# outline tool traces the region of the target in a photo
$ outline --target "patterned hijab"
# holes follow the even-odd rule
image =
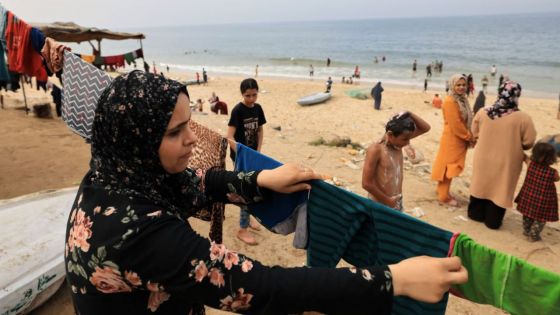
[[[166,172],[160,162],[158,150],[176,104],[180,92],[188,93],[184,85],[157,75],[140,71],[134,71],[118,77],[103,92],[98,102],[93,123],[91,140],[92,154],[90,165],[92,176],[92,183],[100,185],[106,190],[130,197],[148,200],[188,218],[190,214],[179,210],[187,205],[193,204],[196,199],[196,185],[192,185],[196,178],[189,170],[182,173],[172,175]]]
[[[461,114],[461,116],[467,127],[470,130],[472,123],[473,118],[473,114],[467,97],[465,93],[461,95],[455,92],[455,84],[461,79],[467,82],[467,78],[463,75],[459,74],[454,74],[449,81],[449,95],[453,97],[456,102],[458,103]]]
[[[514,112],[519,111],[518,104],[518,100],[521,94],[522,89],[520,85],[513,81],[508,80],[502,83],[498,90],[498,98],[495,104],[485,109],[489,118],[494,119],[506,116]]]

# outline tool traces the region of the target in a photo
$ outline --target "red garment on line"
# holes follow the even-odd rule
[[[8,15],[7,24],[5,35],[7,45],[9,70],[13,72],[21,73],[36,77],[40,81],[47,81],[47,73],[43,66],[41,56],[33,47],[30,40],[30,35],[31,27],[24,21],[13,15],[9,10],[6,15]]]
[[[124,55],[117,55],[113,56],[109,56],[103,57],[104,59],[104,64],[110,66],[124,67],[125,63],[125,60]]]

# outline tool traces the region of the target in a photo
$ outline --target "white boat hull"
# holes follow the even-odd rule
[[[77,193],[77,187],[66,189],[42,192],[7,200],[0,200],[0,222],[2,222],[2,233],[0,233],[0,315],[24,314],[39,306],[54,294],[63,281],[65,276],[64,257],[64,247],[67,218]]]

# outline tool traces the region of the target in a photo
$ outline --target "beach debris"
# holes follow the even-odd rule
[[[422,152],[416,148],[415,149],[412,145],[408,145],[403,148],[403,150],[405,153],[404,159],[409,161],[413,164],[418,164],[424,161],[424,156]]]
[[[462,215],[459,215],[453,218],[456,220],[465,221],[465,222],[470,221]]]
[[[460,208],[458,207],[449,206],[445,208],[450,212],[453,212],[457,210],[458,209]]]
[[[419,207],[414,207],[414,208],[410,210],[406,210],[405,212],[409,213],[414,216],[418,218],[419,218],[425,215],[425,212]]]
[[[306,158],[307,159],[313,159],[315,156],[311,153],[307,155]]]
[[[423,164],[411,165],[411,166],[415,171],[422,175],[425,174],[431,174],[431,168],[429,164],[427,163],[421,163]]]
[[[358,150],[363,148],[360,143],[352,142],[352,140],[348,137],[339,137],[337,136],[335,137],[329,141],[325,140],[322,136],[316,139],[309,142],[309,146],[310,145],[316,146],[323,145],[334,147],[349,147]]]
[[[344,189],[348,191],[352,191],[349,187],[349,183],[344,180],[340,178],[328,175],[323,175],[323,178],[325,182],[330,184]]]
[[[354,156],[359,154],[359,151],[355,149],[349,148],[348,150],[347,148],[347,153]]]
[[[345,94],[353,98],[364,100],[368,99],[368,89],[360,89],[356,90],[349,90],[345,92]]]
[[[410,170],[412,169],[412,165],[409,161],[405,160],[403,164],[405,170]]]
[[[351,160],[353,163],[359,163],[364,161],[366,159],[363,157],[352,157]]]
[[[282,129],[280,125],[271,125],[271,128],[278,131],[281,131]]]
[[[33,112],[37,118],[53,118],[52,113],[51,105],[49,103],[45,103],[43,104],[39,104],[33,105]]]
[[[350,168],[355,170],[359,170],[360,168],[359,166],[355,164],[351,161],[346,159],[346,158],[343,157],[339,159],[343,164]]]

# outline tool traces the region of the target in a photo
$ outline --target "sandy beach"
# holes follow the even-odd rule
[[[432,107],[430,103],[434,93],[444,94],[444,91],[423,91],[390,86],[385,86],[381,111],[374,111],[371,98],[362,101],[345,95],[346,90],[365,89],[369,95],[370,85],[343,85],[336,78],[333,88],[333,96],[327,103],[302,108],[295,101],[300,97],[324,90],[324,79],[317,77],[313,80],[290,80],[264,77],[258,79],[260,90],[258,102],[262,105],[268,122],[264,128],[263,153],[283,162],[302,163],[325,175],[333,176],[344,186],[361,195],[367,195],[361,186],[363,156],[349,149],[308,145],[320,136],[327,140],[337,137],[348,137],[366,147],[383,136],[385,123],[393,113],[405,109],[412,111],[431,124],[431,132],[412,141],[412,145],[425,155],[425,162],[416,167],[406,163],[403,190],[405,209],[421,208],[425,214],[420,219],[447,230],[466,233],[479,243],[526,260],[538,266],[560,274],[560,227],[559,223],[547,224],[542,234],[543,242],[529,243],[522,234],[522,216],[514,210],[507,211],[502,228],[496,231],[487,229],[484,225],[467,219],[466,209],[472,165],[472,149],[467,156],[467,166],[461,177],[453,181],[452,192],[461,200],[461,208],[450,209],[437,205],[434,181],[430,180],[429,172],[438,147],[443,125],[441,111]],[[17,93],[3,91],[5,108],[0,111],[0,200],[48,189],[55,189],[78,185],[89,166],[90,150],[84,140],[67,128],[60,118],[40,119],[17,109],[24,105],[21,90]],[[239,212],[237,207],[227,205],[224,226],[224,242],[228,248],[239,251],[266,264],[285,266],[300,266],[305,263],[306,253],[291,246],[292,236],[279,236],[264,230],[255,233],[260,245],[247,246],[236,239]],[[557,100],[528,98],[521,96],[519,107],[533,117],[538,133],[538,138],[559,132],[559,122],[556,118]],[[231,108],[241,100],[239,89],[240,77],[211,77],[208,85],[189,86],[191,100],[208,99],[213,91]],[[505,314],[501,310],[450,296],[446,314]],[[74,314],[69,292],[65,284],[54,297],[32,314]],[[194,120],[226,135],[228,117],[212,114],[206,100],[203,113],[192,114]],[[50,94],[27,88],[30,105],[52,100]],[[203,235],[208,235],[208,223],[191,219],[192,225]],[[227,314],[209,308],[207,314]],[[491,93],[487,98],[487,106],[496,96]],[[523,172],[518,183],[519,189],[524,177]],[[228,158],[228,170],[233,168]],[[195,75],[187,74],[190,79]]]

